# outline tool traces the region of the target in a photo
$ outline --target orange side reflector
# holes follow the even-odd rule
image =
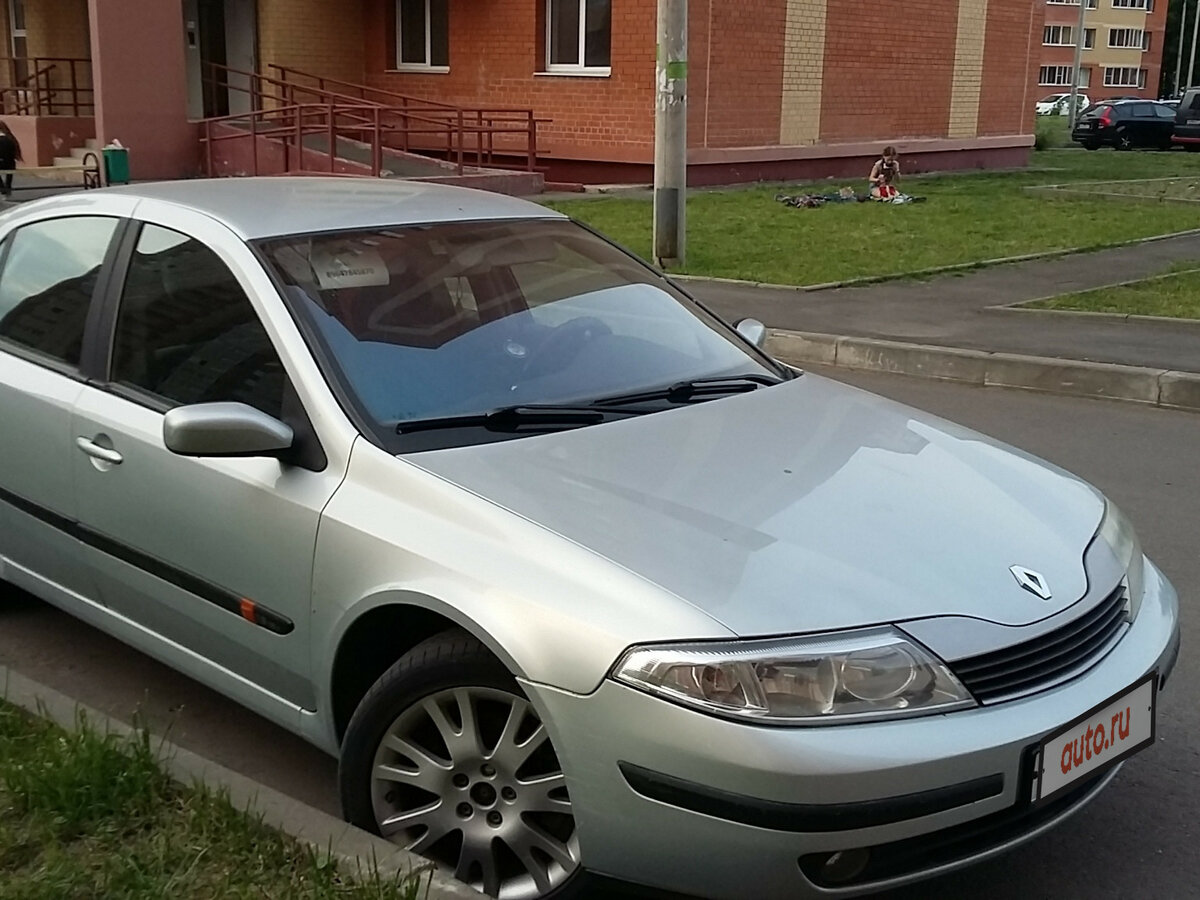
[[[242,617],[249,622],[257,624],[256,611],[256,606],[254,602],[248,599],[242,598],[239,604],[239,610]]]

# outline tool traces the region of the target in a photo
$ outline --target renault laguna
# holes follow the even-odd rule
[[[1115,777],[1122,760],[1154,743],[1156,699],[1178,655],[1177,597],[1115,505],[1082,480],[983,435],[771,359],[760,323],[725,324],[663,276],[581,225],[531,202],[447,186],[328,178],[188,181],[110,189],[28,203],[0,224],[0,576],[191,676],[337,756],[345,818],[431,860],[480,892],[506,899],[575,896],[603,877],[719,900],[858,895],[965,866],[1033,838],[1083,807]]]

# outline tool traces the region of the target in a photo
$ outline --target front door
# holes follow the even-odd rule
[[[74,403],[85,387],[81,367],[85,326],[106,256],[121,221],[114,217],[72,216],[31,223],[8,235],[3,244],[3,268],[0,272],[0,408],[4,411],[0,439],[0,576],[52,601],[95,601],[95,593],[74,532],[76,503],[73,473],[76,451],[71,419]]]
[[[228,676],[241,684],[241,699],[260,710],[279,700],[288,715],[316,707],[309,667],[309,619],[312,560],[320,514],[339,482],[335,473],[288,465],[274,458],[184,458],[165,450],[162,434],[164,412],[173,406],[220,401],[242,402],[286,421],[303,416],[282,363],[235,269],[257,265],[246,247],[214,223],[207,225],[197,215],[187,228],[145,224],[138,233],[117,307],[108,382],[85,388],[76,406],[74,433],[104,452],[76,454],[74,467],[80,524],[96,536],[89,557],[102,595],[109,607],[183,651],[171,663],[199,675]],[[223,245],[226,259],[213,250],[212,243]]]
[[[189,118],[196,119],[245,113],[254,108],[251,78],[247,73],[258,72],[258,38],[256,0],[184,0],[185,40],[189,88]]]

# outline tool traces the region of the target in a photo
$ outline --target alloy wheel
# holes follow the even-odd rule
[[[580,856],[573,813],[564,776],[545,727],[527,699],[503,690],[481,687],[456,687],[430,694],[404,710],[386,730],[375,754],[371,777],[371,796],[378,831],[386,838],[447,868],[458,879],[500,900],[525,900],[546,895],[565,882],[579,866]]]

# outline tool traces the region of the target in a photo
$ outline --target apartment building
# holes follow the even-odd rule
[[[247,113],[261,100],[246,89],[288,68],[343,83],[337,90],[364,96],[362,87],[455,107],[521,107],[537,117],[537,161],[554,181],[648,181],[654,164],[655,0],[6,0],[0,4],[0,33],[8,32],[8,58],[0,68],[0,92],[6,99],[5,117],[39,158],[61,156],[85,135],[130,145],[135,177],[162,177],[198,171],[200,119]],[[883,144],[897,144],[909,170],[1023,165],[1031,152],[1043,13],[1077,10],[1036,0],[912,0],[882,20],[856,0],[691,0],[689,14],[689,176],[693,184],[831,175],[864,177]],[[1113,66],[1145,71],[1147,85],[1158,77],[1142,62],[1143,50],[1113,50]],[[1136,28],[1159,12],[1111,10],[1114,25],[1123,13]],[[221,84],[203,76],[214,70],[232,71]],[[1162,45],[1158,22],[1150,56]],[[1142,0],[1097,0],[1106,7]]]
[[[1158,95],[1168,0],[1088,0],[1084,15],[1083,45],[1079,86],[1093,101],[1122,96],[1154,97]],[[1044,0],[1045,17],[1037,82],[1043,96],[1070,90],[1081,0]]]

